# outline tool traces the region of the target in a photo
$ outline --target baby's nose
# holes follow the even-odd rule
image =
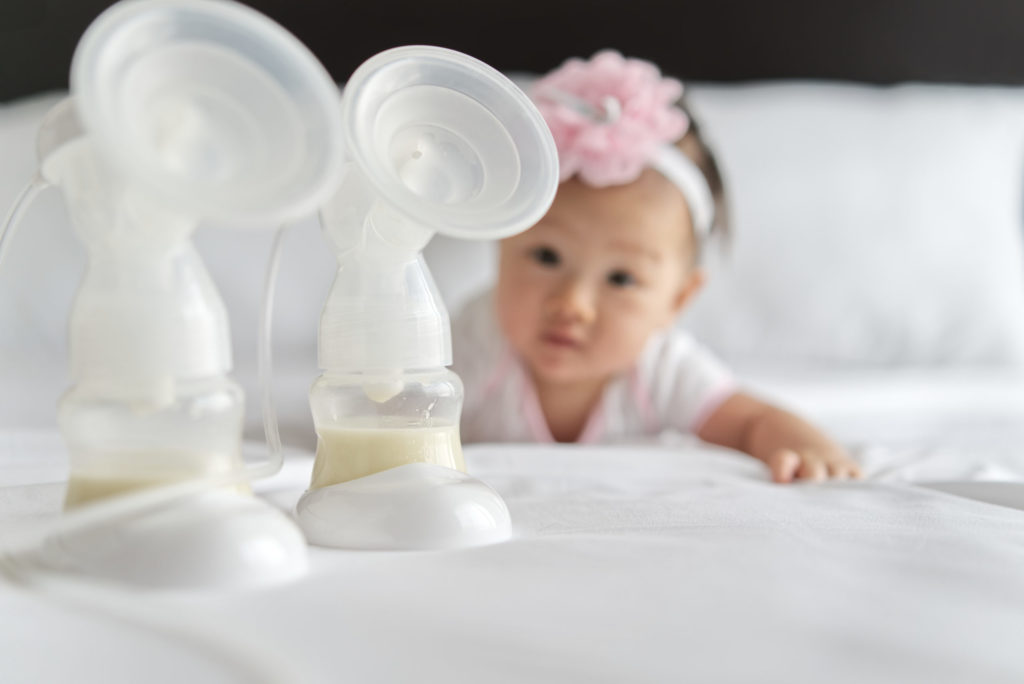
[[[567,322],[582,323],[586,324],[592,322],[596,314],[596,304],[594,294],[587,284],[578,279],[566,279],[551,294],[546,303],[546,313],[557,320]]]

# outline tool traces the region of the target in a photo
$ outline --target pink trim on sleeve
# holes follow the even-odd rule
[[[660,427],[651,399],[650,389],[644,381],[637,367],[634,368],[630,375],[630,381],[634,398],[637,403],[646,434],[654,434],[658,432]]]
[[[598,444],[604,435],[606,424],[603,399],[595,410],[590,414],[583,430],[576,442],[580,444]]]
[[[734,379],[730,377],[723,380],[705,395],[689,426],[689,432],[693,434],[697,433],[706,421],[721,405],[725,401],[737,391],[737,384]]]
[[[536,390],[532,382],[525,372],[520,373],[520,384],[523,389],[521,407],[522,415],[534,440],[539,443],[551,443],[555,442],[540,405]]]

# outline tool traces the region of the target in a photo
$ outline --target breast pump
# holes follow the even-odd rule
[[[519,233],[537,222],[551,205],[558,183],[557,153],[547,125],[524,93],[500,73],[472,57],[437,47],[412,46],[383,51],[360,66],[347,82],[341,99],[348,159],[340,189],[320,210],[324,233],[336,251],[339,269],[321,316],[318,359],[324,372],[314,384],[309,398],[319,442],[310,489],[298,504],[298,519],[309,541],[328,546],[367,548],[446,548],[494,542],[509,536],[509,514],[502,499],[485,484],[466,475],[458,429],[463,397],[462,381],[446,367],[453,362],[449,316],[420,251],[435,233],[470,239],[497,239]]]
[[[147,0],[115,4],[92,23],[76,47],[71,70],[71,96],[50,112],[38,136],[41,181],[62,188],[76,232],[88,250],[89,264],[73,304],[69,327],[71,387],[59,402],[58,424],[71,458],[66,505],[69,510],[90,502],[84,515],[102,518],[102,508],[111,494],[185,481],[243,485],[254,475],[242,471],[241,446],[244,394],[228,374],[232,367],[229,329],[224,305],[189,238],[200,221],[213,220],[239,227],[277,225],[314,211],[339,184],[343,141],[335,83],[309,51],[290,34],[259,13],[235,3],[194,0]],[[204,503],[193,500],[136,524],[124,518],[59,543],[57,563],[143,583],[243,583],[295,575],[305,566],[306,543],[292,521],[254,497],[222,497],[211,504],[209,491]],[[135,503],[146,504],[146,494],[135,494]]]
[[[298,521],[309,542],[345,548],[447,548],[499,541],[510,534],[509,512],[497,492],[466,474],[457,430],[462,404],[462,383],[448,368],[452,355],[449,317],[420,252],[434,233],[469,239],[498,239],[527,229],[546,212],[558,184],[557,156],[548,128],[528,98],[504,76],[475,59],[443,48],[403,47],[374,56],[352,75],[338,107],[337,90],[319,63],[292,37],[260,14],[234,3],[197,0],[137,0],[116,4],[91,25],[75,51],[71,82],[73,98],[53,111],[40,134],[41,175],[64,190],[78,232],[89,249],[90,266],[74,305],[70,326],[73,387],[60,402],[59,423],[72,457],[68,506],[99,501],[66,514],[69,520],[110,522],[119,515],[120,528],[61,542],[80,568],[141,583],[228,582],[286,574],[304,563],[288,521],[249,496],[213,526],[196,501],[166,510],[163,519],[132,527],[129,517],[157,501],[182,503],[181,492],[243,482],[253,475],[239,475],[242,395],[227,375],[231,367],[225,309],[188,238],[200,220],[244,224],[279,224],[320,207],[324,232],[337,254],[339,270],[321,317],[319,350],[322,373],[309,396],[319,442],[311,484],[297,506]],[[108,500],[107,494],[155,484],[160,486]],[[238,550],[225,561],[223,548]]]

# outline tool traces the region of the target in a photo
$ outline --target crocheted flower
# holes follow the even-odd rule
[[[594,55],[588,62],[574,57],[535,83],[532,89],[532,96],[552,133],[558,150],[561,180],[577,175],[585,182],[596,187],[629,183],[639,176],[656,150],[662,145],[680,139],[690,124],[685,113],[674,105],[682,94],[683,86],[677,79],[663,78],[658,68],[652,63],[637,59],[625,59],[618,51],[606,50]]]

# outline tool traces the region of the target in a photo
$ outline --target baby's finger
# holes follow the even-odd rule
[[[861,472],[858,464],[848,457],[840,457],[829,461],[829,472],[831,476],[837,479],[861,479]]]
[[[828,465],[828,477],[839,480],[845,480],[853,477],[851,463],[844,461],[831,461]]]
[[[796,452],[789,450],[780,450],[773,453],[769,458],[768,463],[774,483],[784,483],[792,481],[800,465],[800,457]]]
[[[825,463],[814,458],[810,458],[805,455],[796,476],[800,479],[811,480],[817,482],[821,482],[825,480],[827,476],[827,469]]]
[[[851,461],[846,464],[849,475],[852,479],[863,479],[863,474],[860,467],[857,463]]]

